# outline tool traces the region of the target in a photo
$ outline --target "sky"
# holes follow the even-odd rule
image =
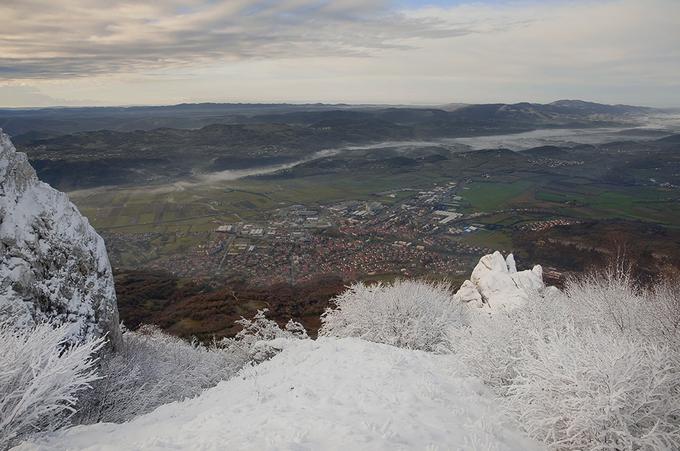
[[[548,102],[564,98],[666,107],[680,107],[680,0],[245,0],[158,0],[151,2],[108,0],[4,0],[0,1],[0,107],[169,104],[188,102],[303,102],[432,105],[455,103],[520,102]]]

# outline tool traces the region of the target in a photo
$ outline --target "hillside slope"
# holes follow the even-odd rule
[[[240,375],[213,388],[194,399],[162,406],[155,411],[124,424],[101,424],[77,427],[46,438],[43,442],[18,446],[20,450],[87,450],[236,449],[240,450],[287,449],[338,449],[476,449],[527,450],[539,448],[503,424],[492,396],[479,380],[465,375],[465,370],[454,356],[412,351],[355,339],[322,338],[318,340],[276,341],[285,350],[260,366],[246,368]]]

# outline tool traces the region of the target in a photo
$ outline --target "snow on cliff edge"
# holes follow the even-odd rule
[[[114,346],[120,341],[119,321],[113,279],[107,253],[102,239],[64,194],[39,181],[25,154],[17,152],[6,134],[0,128],[0,316],[11,317],[16,325],[27,325],[47,319],[72,325],[71,334],[73,342],[107,334]]]
[[[16,450],[223,450],[360,450],[465,449],[532,450],[540,447],[503,424],[492,396],[478,379],[468,376],[455,356],[408,350],[351,338],[321,338],[317,340],[279,340],[284,350],[271,360],[244,370],[236,377],[204,392],[197,398],[165,405],[150,413],[123,424],[108,423],[77,427],[48,436],[43,441],[21,444]]]

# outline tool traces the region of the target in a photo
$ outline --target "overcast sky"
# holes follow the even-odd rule
[[[183,102],[319,102],[429,104],[533,101],[546,102],[564,98],[658,106],[680,106],[680,0],[476,0],[397,0],[391,1],[339,0],[157,0],[152,2],[105,0],[1,0],[0,5],[0,106],[173,104]]]

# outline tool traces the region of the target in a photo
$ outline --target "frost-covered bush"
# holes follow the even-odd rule
[[[542,440],[557,449],[680,449],[680,373],[677,361],[667,347],[605,333],[595,328],[589,330],[575,329],[552,330],[545,334],[531,333],[530,345],[523,348],[518,355],[517,374],[508,388],[507,405],[530,436]]]
[[[49,323],[41,323],[28,328],[18,328],[6,320],[0,323],[0,449],[4,449],[34,432],[55,430],[66,424],[70,416],[74,411],[78,395],[98,379],[95,369],[96,360],[92,355],[103,346],[104,340],[100,339],[74,345],[67,345],[70,336],[69,325],[56,326]]]
[[[496,314],[492,317],[486,314],[470,315],[469,320],[469,327],[449,329],[449,339],[452,349],[471,371],[485,383],[493,387],[499,394],[503,394],[508,385],[516,375],[517,356],[522,348],[523,337],[517,334],[519,327],[516,323],[519,319],[511,313],[503,311]]]
[[[571,313],[563,295],[552,294],[546,298],[534,296],[524,307],[496,312],[491,315],[480,310],[472,310],[469,314],[467,327],[448,329],[453,352],[460,357],[473,374],[491,386],[501,395],[505,395],[508,387],[517,375],[517,367],[520,363],[519,356],[522,351],[531,341],[531,334],[540,334],[553,329],[560,329],[567,322],[572,322]]]
[[[635,284],[629,272],[609,270],[589,274],[571,280],[566,284],[563,309],[579,328],[589,328],[595,325],[604,333],[660,345],[670,344],[677,348],[680,343],[680,286],[675,282],[668,280],[662,280],[652,287],[642,288]]]
[[[665,340],[676,349],[680,349],[680,278],[674,279],[667,279],[659,283],[647,292],[647,296],[653,306],[655,314],[656,325],[655,332],[659,340]]]
[[[294,338],[303,339],[308,338],[307,332],[301,323],[289,320],[283,329],[274,321],[266,318],[267,309],[259,310],[252,320],[244,318],[237,321],[243,328],[234,338],[235,341],[243,343],[253,343],[259,341],[267,341],[282,338]]]
[[[633,335],[647,335],[652,334],[655,327],[652,323],[656,317],[653,304],[643,290],[635,286],[631,277],[626,271],[622,273],[610,269],[604,271],[588,274],[568,281],[565,288],[566,300],[570,304],[570,311],[575,321],[582,323],[584,327],[594,324],[612,334]]]
[[[522,308],[490,316],[482,314],[469,316],[469,328],[451,329],[453,349],[474,373],[494,388],[518,420],[518,424],[534,438],[543,441],[553,449],[680,449],[680,352],[678,342],[677,286],[662,283],[654,289],[644,290],[636,286],[625,272],[606,271],[570,280],[563,293],[544,298],[537,297]]]
[[[244,360],[258,363],[271,358],[282,350],[274,341],[278,339],[309,339],[308,335],[304,327],[301,323],[289,320],[283,329],[274,321],[266,318],[267,308],[258,311],[252,320],[244,318],[235,322],[244,328],[233,338],[221,340],[220,346]]]
[[[196,396],[203,391],[232,376],[245,364],[246,357],[214,346],[205,346],[195,342],[190,342],[169,335],[154,326],[144,326],[134,332],[123,333],[123,344],[117,352],[103,356],[99,368],[102,379],[93,384],[93,389],[85,394],[78,404],[79,411],[73,421],[79,423],[110,422],[122,422],[150,411],[163,404]]]
[[[450,349],[448,328],[461,326],[466,322],[463,306],[453,300],[449,285],[441,283],[432,283],[398,280],[391,284],[367,285],[360,283],[351,286],[343,293],[332,300],[335,305],[335,309],[327,309],[322,318],[322,326],[319,334],[325,336],[348,337],[356,337],[371,341],[405,348],[436,352],[445,352]]]

